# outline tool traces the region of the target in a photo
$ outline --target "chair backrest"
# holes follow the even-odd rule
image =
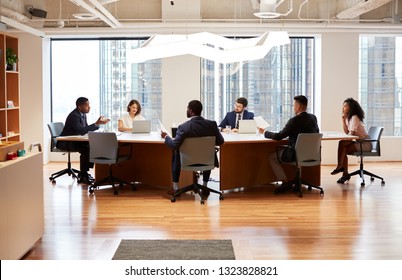
[[[49,129],[51,136],[51,151],[55,151],[57,150],[56,146],[57,142],[57,137],[60,136],[61,133],[64,127],[64,124],[61,122],[52,122],[47,125]]]
[[[320,164],[321,160],[321,142],[323,134],[319,133],[300,133],[298,136],[295,147],[296,157],[296,164],[299,166],[315,166]]]
[[[201,171],[214,169],[215,165],[215,136],[206,136],[202,137],[198,137],[186,138],[183,142],[180,148],[180,152],[181,166],[182,170]]]
[[[370,140],[377,140],[372,142],[372,149],[371,153],[375,153],[379,155],[377,156],[380,156],[380,142],[379,142],[383,131],[383,127],[375,126],[371,126],[369,129],[368,134],[370,138]]]
[[[112,132],[88,132],[88,136],[90,149],[90,161],[95,163],[104,164],[115,164],[118,160],[118,143],[116,133]]]

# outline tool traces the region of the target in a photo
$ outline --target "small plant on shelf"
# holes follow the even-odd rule
[[[6,58],[7,70],[15,70],[14,66],[18,61],[19,60],[18,57],[11,48],[7,48],[6,51]]]

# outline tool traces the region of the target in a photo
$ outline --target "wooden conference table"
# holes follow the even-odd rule
[[[276,151],[276,147],[287,143],[287,140],[278,141],[264,138],[262,135],[252,134],[223,133],[226,142],[220,147],[219,157],[220,161],[219,175],[220,187],[221,190],[226,190],[249,186],[269,184],[276,180],[275,176],[269,164],[268,157]],[[171,180],[171,166],[172,150],[165,145],[158,132],[153,132],[146,134],[118,133],[117,139],[121,143],[131,143],[132,155],[131,160],[123,162],[118,166],[114,167],[113,174],[116,176],[131,182],[139,182],[145,184],[170,187],[172,183]],[[314,167],[305,167],[302,171],[302,178],[316,185],[321,185],[321,177],[320,166]],[[343,133],[333,132],[323,132],[323,140],[355,139],[355,136],[349,136]],[[95,178],[102,178],[107,176],[108,168],[106,165],[95,165]],[[88,141],[88,136],[69,136],[57,138],[60,141]],[[190,172],[182,172],[179,185],[184,186],[191,183],[192,177]],[[289,177],[294,177],[294,168],[288,165],[284,165],[285,171]]]

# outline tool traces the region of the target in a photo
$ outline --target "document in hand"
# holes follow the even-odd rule
[[[270,125],[265,119],[264,120],[262,116],[256,116],[258,117],[254,117],[254,119],[256,122],[257,127],[260,128],[264,128],[264,129],[270,126]]]
[[[160,120],[158,118],[158,124],[160,128],[160,129],[162,132],[166,132],[169,137],[172,137],[168,130],[166,130],[166,129]]]

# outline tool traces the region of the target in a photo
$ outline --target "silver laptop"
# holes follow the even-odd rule
[[[151,120],[134,120],[132,124],[132,133],[150,133],[151,131]]]
[[[255,134],[256,132],[257,126],[255,120],[239,120],[239,128],[238,133],[241,134]]]

